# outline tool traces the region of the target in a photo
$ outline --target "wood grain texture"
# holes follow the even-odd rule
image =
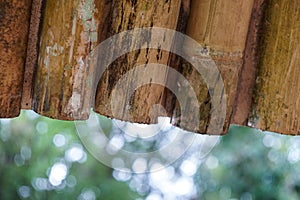
[[[24,72],[24,68],[26,53],[26,48],[28,33],[30,14],[31,0],[17,0],[13,1],[9,0],[1,0],[0,3],[0,69],[0,118],[5,118],[14,117],[18,116],[21,108],[21,99],[23,82]]]
[[[120,57],[110,65],[101,78],[98,86],[95,105],[95,111],[103,115],[132,122],[147,123],[155,123],[158,116],[170,116],[169,111],[164,110],[164,93],[165,89],[162,85],[151,84],[151,77],[158,78],[161,82],[165,82],[167,75],[167,70],[158,67],[158,68],[149,74],[137,71],[151,63],[167,65],[170,57],[169,52],[162,51],[161,49],[152,49],[148,48],[131,52],[125,55]],[[108,37],[126,30],[131,30],[135,28],[152,27],[159,27],[163,28],[176,29],[181,4],[181,0],[157,0],[149,1],[139,0],[133,1],[119,0],[112,1],[111,19],[109,29]],[[112,95],[116,89],[115,87],[120,80],[125,77],[130,70],[137,77],[125,78],[119,89],[123,95],[114,99]],[[147,80],[148,83],[138,88],[133,88],[134,83],[138,80]],[[113,46],[122,47],[122,42],[126,41],[129,45],[133,40],[126,38]],[[106,50],[108,55],[113,54],[114,47]],[[117,108],[112,109],[112,105],[116,105]],[[130,102],[127,102],[128,95],[130,98]],[[113,113],[114,109],[118,112]]]
[[[259,59],[259,52],[258,54],[259,47],[262,41],[262,25],[264,17],[266,4],[266,0],[254,0],[254,3],[248,33],[243,61],[242,69],[240,73],[239,78],[236,100],[234,107],[233,114],[231,120],[231,124],[242,125],[246,126],[248,122],[249,117],[249,113],[251,113],[251,109],[254,89],[256,80],[257,72],[257,68]]]
[[[268,0],[266,15],[264,22],[264,41],[261,47],[260,58],[258,69],[258,77],[256,81],[256,91],[254,95],[253,113],[248,124],[260,129],[280,133],[293,135],[300,134],[300,98],[299,94],[300,90],[300,42],[300,0]]]
[[[37,65],[39,45],[39,39],[40,28],[42,13],[43,1],[39,0],[32,0],[31,13],[29,31],[28,36],[27,49],[25,65],[24,76],[21,107],[23,109],[32,109],[32,102],[34,82],[34,78]]]
[[[43,16],[42,28],[40,38],[40,42],[38,64],[35,79],[33,102],[33,109],[40,114],[46,116],[53,118],[66,120],[79,119],[86,119],[90,111],[90,101],[91,85],[88,85],[92,78],[91,74],[93,70],[89,66],[85,64],[85,60],[90,52],[99,42],[100,33],[102,30],[101,24],[104,24],[105,14],[110,7],[106,1],[80,0],[69,1],[65,0],[61,1],[51,0],[47,0]]]
[[[227,98],[227,106],[226,117],[224,127],[221,132],[210,132],[209,134],[226,134],[230,124],[230,118],[232,113],[235,100],[239,74],[242,66],[247,33],[253,5],[253,0],[247,1],[206,0],[199,1],[193,0],[191,3],[191,7],[190,16],[187,29],[187,35],[196,40],[202,47],[198,50],[199,54],[194,56],[198,59],[202,59],[200,54],[204,54],[210,56],[217,66],[224,81],[225,90]],[[211,99],[209,95],[208,89],[201,76],[191,65],[187,63],[181,67],[181,73],[189,80],[193,87],[198,99],[200,107],[200,122],[197,132],[202,133],[207,133],[208,125],[210,122],[217,123],[211,116]],[[177,103],[174,113],[174,120],[180,120],[180,107]],[[184,129],[188,129],[184,125],[180,125],[180,121],[177,121],[176,124]],[[196,48],[194,51],[197,52]]]

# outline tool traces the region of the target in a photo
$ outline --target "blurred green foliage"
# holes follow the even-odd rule
[[[262,199],[300,199],[300,138],[262,132],[254,129],[232,126],[228,135],[221,138],[219,144],[204,158],[199,158],[199,162],[196,173],[192,175],[193,186],[197,191],[192,195],[175,196],[167,193],[175,193],[171,190],[176,180],[183,180],[189,176],[181,172],[182,162],[193,156],[192,151],[170,166],[172,177],[165,187],[170,187],[170,192],[155,186],[150,174],[139,175],[131,173],[126,182],[116,181],[112,175],[115,171],[103,165],[89,154],[82,145],[76,133],[74,122],[58,121],[39,116],[30,111],[22,111],[20,117],[10,120],[0,120],[0,199],[6,200],[15,199],[68,199],[91,200],[96,199],[115,200],[148,199],[167,199],[170,195],[175,199],[206,199],[210,200],[221,199],[239,199],[243,200]],[[108,135],[112,128],[111,120],[99,116],[103,129]],[[57,178],[51,181],[51,173],[57,163],[68,170],[55,171]],[[145,189],[141,192],[136,188],[141,182]],[[142,147],[136,146],[137,150]]]
[[[300,146],[300,137],[285,136],[273,133],[264,133],[258,130],[242,127],[232,126],[228,135],[223,137],[219,145],[215,147],[205,162],[200,167],[195,177],[199,190],[199,199],[239,199],[243,200],[260,199],[278,199],[287,200],[300,199],[300,166],[299,162],[300,158],[299,150]]]
[[[81,144],[76,134],[74,123],[49,119],[35,114],[23,111],[18,118],[11,120],[1,120],[0,129],[0,199],[4,200],[27,199],[52,199],[50,200],[73,199],[91,200],[94,199],[110,199],[114,200],[125,199],[131,200],[139,196],[130,190],[127,184],[113,179],[111,169],[103,165],[87,153],[85,153],[86,157],[82,162],[71,162],[66,159],[66,151],[76,144]],[[49,182],[46,185],[44,180],[48,180],[49,174],[52,166],[58,162],[64,163],[68,168],[68,173],[65,179],[60,186],[53,187]],[[54,145],[54,137],[58,134],[63,135],[66,143],[59,147]],[[35,188],[37,183],[42,188]],[[33,119],[30,115],[36,116]]]

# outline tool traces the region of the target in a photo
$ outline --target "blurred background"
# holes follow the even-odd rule
[[[82,143],[77,133],[74,122],[60,121],[42,117],[31,111],[23,111],[17,119],[0,119],[0,199],[6,200],[15,199],[67,199],[90,200],[100,199],[109,200],[144,199],[148,200],[177,199],[238,199],[242,200],[263,199],[300,199],[300,138],[270,133],[243,127],[232,126],[228,135],[221,137],[211,137],[199,135],[195,135],[195,142],[182,156],[158,170],[153,170],[160,166],[159,160],[136,159],[131,167],[127,167],[122,170],[116,170],[104,165],[97,160],[97,156],[92,156],[94,150],[88,151]],[[163,123],[149,127],[150,132],[147,132],[147,140],[141,139],[141,133],[123,134],[121,130],[132,128],[132,124],[115,121],[95,114],[101,125],[104,134],[107,138],[104,145],[99,139],[97,144],[106,146],[114,143],[115,151],[126,149],[133,152],[148,152],[167,144],[173,134],[181,134],[181,130]],[[119,159],[113,159],[112,164],[116,163],[126,166],[126,160]],[[151,135],[151,131],[156,130],[160,126],[159,133]],[[114,154],[111,149],[107,148],[108,153]],[[169,155],[161,155],[167,157],[172,156],[172,151]],[[147,126],[143,126],[143,130],[148,130]]]

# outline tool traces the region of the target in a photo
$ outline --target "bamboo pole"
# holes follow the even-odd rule
[[[201,54],[206,54],[214,61],[222,76],[224,83],[227,100],[227,106],[225,122],[222,132],[215,132],[214,130],[208,131],[208,126],[210,123],[215,124],[220,123],[211,116],[211,99],[206,84],[200,74],[191,66],[187,63],[181,68],[181,72],[192,84],[195,92],[200,103],[200,122],[197,132],[201,133],[218,134],[226,134],[230,123],[230,118],[232,114],[236,95],[239,75],[243,62],[243,58],[249,23],[253,5],[253,0],[247,1],[206,0],[200,1],[191,1],[191,8],[189,22],[188,20],[187,34],[198,42],[203,47],[197,52],[201,52],[199,54],[194,56],[201,59]],[[180,124],[180,111],[180,107],[177,103],[173,116],[174,119],[179,121],[175,121],[176,125],[184,129],[188,128]],[[215,88],[209,88],[213,90]]]
[[[242,125],[246,126],[248,122],[249,117],[249,113],[251,113],[251,109],[254,89],[256,81],[258,63],[259,59],[259,52],[258,54],[259,47],[262,41],[262,25],[264,17],[266,4],[266,0],[254,0],[254,3],[248,33],[243,61],[243,66],[239,77],[238,88],[236,96],[236,100],[231,121],[232,124]]]
[[[300,134],[300,125],[299,121],[300,115],[300,98],[299,94],[300,88],[300,56],[300,0],[269,0],[267,6],[266,11],[266,15],[263,26],[263,42],[260,47],[260,58],[258,68],[258,76],[256,80],[256,89],[253,97],[254,99],[251,116],[249,121],[249,125],[260,129],[280,133],[293,135]]]
[[[53,118],[66,120],[81,119],[87,119],[91,107],[90,102],[90,98],[91,88],[89,84],[91,77],[92,69],[84,62],[90,52],[100,41],[100,37],[102,32],[106,14],[111,6],[104,1],[83,1],[75,0],[69,1],[65,0],[61,1],[51,0],[47,0],[43,16],[42,28],[40,38],[39,55],[33,95],[33,109],[40,114],[46,116]]]
[[[2,0],[0,4],[0,70],[0,118],[4,118],[15,117],[19,115],[21,107],[21,100],[24,72],[24,67],[26,55],[26,48],[30,16],[31,0],[18,0],[14,1],[8,0]]]
[[[29,31],[28,36],[27,49],[24,74],[23,88],[22,95],[21,108],[24,109],[32,109],[33,90],[34,84],[34,79],[37,63],[38,58],[39,42],[40,26],[41,22],[42,14],[43,1],[39,0],[32,0],[31,13]]]
[[[161,85],[151,84],[151,76],[159,79],[162,83],[166,81],[167,73],[167,69],[158,67],[150,74],[142,73],[138,70],[152,63],[167,65],[170,58],[170,54],[160,49],[152,49],[148,48],[132,52],[118,58],[105,72],[101,78],[97,91],[95,106],[95,111],[103,115],[119,119],[126,121],[144,123],[155,123],[158,116],[170,116],[170,111],[162,109],[166,107],[164,99],[165,88]],[[119,0],[114,0],[112,3],[111,19],[109,29],[110,31],[108,37],[129,30],[136,28],[150,27],[158,27],[172,29],[176,29],[181,4],[180,0],[169,1],[161,0],[146,1],[140,0],[135,1]],[[112,95],[117,84],[130,70],[134,74],[139,74],[137,78],[126,79],[119,89],[123,95],[115,98]],[[138,88],[132,88],[133,82],[138,80],[148,80],[149,84],[146,84]],[[107,55],[113,54],[114,49],[116,48],[112,47],[106,50]],[[122,46],[122,44],[125,40],[125,38],[114,45],[118,48]],[[130,96],[130,102],[125,101],[127,96]],[[127,38],[129,45],[133,40]],[[112,109],[112,104],[117,107]],[[117,111],[114,114],[113,110]]]

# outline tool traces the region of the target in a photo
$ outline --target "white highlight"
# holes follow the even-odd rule
[[[75,144],[74,146],[69,149],[65,152],[65,159],[70,162],[79,162],[83,161],[83,160],[85,157],[86,156],[84,151],[83,150],[81,145]]]
[[[65,145],[66,143],[66,137],[64,135],[60,134],[56,134],[53,138],[53,142],[56,147],[61,147]]]
[[[61,163],[56,163],[52,166],[49,177],[49,181],[51,184],[51,185],[55,186],[59,186],[66,177],[68,172],[67,166],[65,164]]]

